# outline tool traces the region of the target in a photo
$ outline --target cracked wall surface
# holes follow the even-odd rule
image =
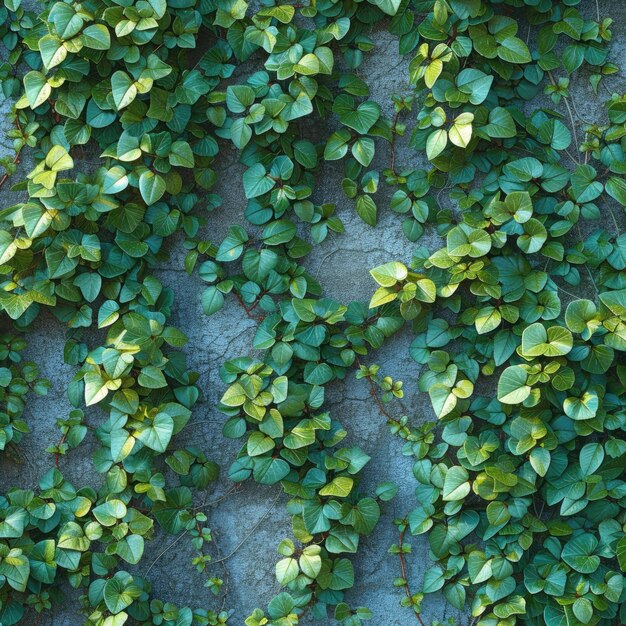
[[[191,339],[185,349],[190,367],[200,372],[199,384],[203,393],[189,424],[173,443],[178,447],[190,444],[200,447],[223,468],[220,480],[201,493],[215,541],[213,547],[215,559],[235,554],[211,570],[226,580],[227,594],[223,605],[235,610],[231,623],[240,626],[254,607],[263,606],[279,590],[274,575],[277,543],[290,535],[290,523],[279,488],[247,483],[233,491],[225,473],[240,444],[222,437],[221,428],[224,418],[215,407],[224,390],[217,369],[226,359],[250,354],[256,324],[231,297],[224,308],[208,319],[201,309],[200,296],[206,285],[195,275],[189,276],[183,269],[184,251],[181,239],[169,241],[170,258],[156,274],[176,292],[172,324],[182,329]],[[349,432],[348,441],[361,447],[372,458],[364,472],[364,491],[384,480],[393,480],[401,486],[397,498],[383,506],[381,519],[373,536],[363,539],[357,555],[352,556],[357,581],[348,596],[350,604],[372,608],[374,626],[404,626],[415,622],[409,610],[399,605],[405,591],[391,583],[399,574],[399,561],[386,551],[398,538],[392,519],[403,516],[413,508],[415,483],[409,458],[401,455],[402,441],[391,436],[370,395],[367,382],[351,379],[333,385],[328,394],[329,408]],[[327,295],[346,303],[352,300],[368,301],[374,286],[367,270],[391,259],[409,263],[414,247],[401,233],[402,218],[388,210],[390,191],[382,181],[376,200],[379,207],[379,225],[373,229],[361,221],[341,189],[342,168],[333,163],[325,165],[318,180],[315,201],[334,202],[347,230],[343,235],[332,234],[303,261],[311,273],[319,278]],[[47,397],[31,399],[25,416],[33,431],[19,445],[19,452],[0,460],[0,492],[14,485],[34,487],[38,479],[55,461],[44,449],[60,437],[55,420],[66,417],[71,407],[64,393],[75,369],[63,363],[64,329],[46,313],[37,320],[30,335],[27,358],[36,361],[53,384]],[[175,537],[156,535],[135,571],[144,575],[148,569],[157,597],[192,606],[217,608],[221,605],[203,585],[205,578],[190,565],[193,550],[184,538],[168,550]],[[397,40],[383,29],[372,36],[377,46],[358,70],[387,116],[393,115],[391,95],[407,89],[409,57],[398,57]],[[407,353],[412,336],[408,326],[369,359],[382,365],[383,372],[405,382],[404,411],[416,422],[433,417],[428,396],[417,391],[418,366]],[[245,223],[243,212],[246,202],[241,181],[242,170],[235,148],[223,147],[218,167],[220,178],[214,191],[223,197],[223,204],[209,216],[205,236],[218,243],[232,223]],[[102,480],[92,471],[91,452],[97,447],[89,434],[79,448],[60,460],[60,469],[75,486]],[[605,0],[600,3],[601,15],[615,19],[610,59],[626,66],[626,5]],[[601,121],[603,112],[584,75],[576,78],[571,91],[583,118]],[[424,536],[412,538],[413,554],[408,557],[409,577],[416,588],[429,564],[427,542]],[[79,626],[78,603],[69,599],[64,610],[41,620],[38,626]],[[442,620],[457,613],[436,596],[426,603],[426,618]],[[11,102],[0,102],[0,155],[11,154],[11,144],[5,139]],[[408,148],[406,138],[397,142],[396,164],[414,167],[419,156]],[[371,170],[388,167],[389,146],[380,143]],[[612,91],[625,91],[622,72],[606,82]],[[0,209],[14,203],[19,197],[4,187]],[[102,416],[93,406],[86,413],[88,423],[97,424]],[[438,244],[438,238],[427,233],[419,243],[432,248]],[[250,530],[262,519],[255,532],[240,546]],[[28,170],[28,158],[14,180]],[[467,615],[459,615],[460,625],[469,622]],[[541,104],[555,108],[548,99]],[[595,10],[596,3],[583,0]]]

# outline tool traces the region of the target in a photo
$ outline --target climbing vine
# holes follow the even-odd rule
[[[530,3],[522,16],[539,31],[534,51],[518,35],[524,24],[510,13],[491,11],[487,3],[434,2],[432,13],[419,25],[420,43],[409,69],[420,107],[410,144],[426,155],[432,167],[387,176],[398,187],[391,204],[400,213],[413,213],[404,224],[406,236],[416,240],[430,227],[444,239],[439,249],[417,248],[410,267],[395,261],[371,270],[378,287],[369,305],[384,310],[391,306],[413,325],[412,358],[423,367],[418,388],[429,395],[438,422],[411,427],[407,417],[395,418],[380,404],[392,431],[405,441],[404,453],[414,458],[417,504],[399,524],[399,541],[390,551],[400,556],[403,587],[419,622],[424,594],[442,591],[450,605],[467,610],[480,626],[524,624],[618,624],[625,619],[623,469],[624,387],[623,366],[625,308],[623,210],[624,205],[623,97],[609,91],[601,122],[587,122],[580,116],[570,90],[570,77],[582,67],[595,91],[618,68],[606,61],[611,21],[587,17],[570,3]],[[406,573],[407,534],[426,534],[434,564],[426,573],[420,593],[413,593]],[[520,101],[539,99],[542,92],[562,106],[565,115],[539,107],[522,115]],[[431,190],[446,190],[457,211],[438,206]],[[364,372],[375,390],[390,388],[377,371]]]
[[[398,524],[399,586],[420,625],[424,594],[442,591],[450,605],[470,613],[479,626],[612,624],[626,621],[623,479],[626,378],[620,355],[626,347],[626,240],[620,229],[626,204],[626,100],[606,85],[619,68],[608,60],[612,21],[581,0],[326,0],[296,5],[225,0],[46,1],[37,16],[15,0],[2,0],[0,34],[8,61],[0,66],[2,93],[16,101],[12,119],[14,155],[4,159],[0,187],[9,181],[24,199],[0,210],[0,309],[11,330],[0,336],[0,451],[29,430],[22,417],[29,392],[46,392],[33,364],[21,364],[19,354],[33,322],[48,311],[69,331],[63,359],[76,370],[67,392],[74,409],[59,422],[59,441],[48,448],[52,465],[34,489],[10,489],[0,499],[0,623],[10,626],[61,603],[60,582],[79,590],[86,624],[224,624],[233,610],[182,607],[152,597],[148,569],[135,569],[156,529],[190,539],[210,591],[224,597],[224,583],[211,568],[211,534],[197,498],[219,475],[210,450],[176,447],[176,437],[187,425],[203,390],[185,362],[186,335],[167,323],[175,306],[173,292],[156,277],[171,241],[184,242],[186,271],[207,283],[200,300],[210,316],[231,296],[257,325],[250,356],[231,359],[222,364],[224,435],[243,443],[228,471],[229,479],[281,485],[293,532],[277,546],[277,595],[245,619],[246,626],[297,625],[304,614],[353,626],[371,618],[370,609],[348,605],[355,574],[350,556],[377,525],[382,505],[398,491],[390,481],[363,492],[359,478],[370,456],[355,445],[325,401],[327,386],[352,376],[367,380],[377,408],[414,462],[417,504]],[[388,208],[404,216],[403,233],[417,246],[411,263],[392,260],[370,272],[378,287],[369,303],[340,303],[323,296],[323,285],[307,271],[306,258],[313,246],[346,227],[317,184],[322,161],[343,162],[345,198],[365,224],[376,226],[382,206],[376,195],[383,183],[394,188]],[[385,407],[403,397],[402,383],[387,377],[369,356],[408,322],[415,335],[409,351],[420,367],[419,391],[429,394],[436,421],[416,425]],[[410,55],[406,93],[393,94],[394,116],[387,120],[357,69],[375,45],[374,28],[385,28],[399,39],[399,54]],[[222,242],[208,238],[223,153],[235,148],[244,167],[245,223],[234,222]],[[73,487],[62,475],[63,464],[91,430],[98,443],[92,463],[103,485]],[[569,84],[578,75],[609,94],[602,122],[583,120]],[[418,592],[409,575],[410,536],[427,533],[433,563]],[[415,150],[414,166],[401,164],[398,143]],[[423,234],[438,236],[440,247],[426,248]],[[35,166],[15,181],[26,156]]]

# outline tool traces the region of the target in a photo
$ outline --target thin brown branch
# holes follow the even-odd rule
[[[146,578],[151,570],[160,558],[182,539],[190,531],[185,530],[172,542],[162,550],[152,562],[145,572],[144,577]]]
[[[198,506],[193,508],[194,511],[200,510],[205,508],[209,508],[213,506],[232,495],[238,492],[239,487],[238,483],[232,487],[225,493],[221,496],[207,503]]]
[[[234,294],[240,305],[244,310],[249,318],[259,322],[263,321],[263,316],[255,315],[251,312],[258,303],[258,299],[251,307],[247,307],[245,303],[239,294],[234,291]]]
[[[224,562],[232,557],[246,542],[252,535],[260,525],[269,515],[275,507],[282,493],[282,489],[279,489],[278,492],[271,505],[250,531],[237,545],[231,552],[224,557],[217,560],[212,561],[213,565]]]
[[[391,141],[390,158],[390,169],[392,174],[395,175],[395,145],[397,133],[396,130],[399,116],[400,112],[397,110],[393,119],[391,131],[392,133]]]
[[[407,575],[406,559],[403,551],[404,537],[406,531],[406,527],[403,527],[400,531],[398,549],[399,547],[399,554],[401,573],[402,580],[404,581],[403,586],[411,607],[420,625],[425,626],[425,624],[418,611],[413,600],[413,595],[410,588]]]
[[[57,445],[57,450],[55,453],[55,464],[56,468],[59,468],[60,454],[59,448],[65,441],[68,433],[64,433],[59,442]]]
[[[566,106],[569,116],[572,128],[572,134],[575,144],[577,154],[580,150],[577,134],[577,128],[574,117],[573,111],[569,101],[569,96],[562,96]],[[549,70],[548,75],[553,86],[556,86],[557,84],[552,74]],[[577,160],[576,163],[580,164]]]

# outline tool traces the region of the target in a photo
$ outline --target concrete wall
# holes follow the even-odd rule
[[[335,385],[329,392],[330,409],[349,431],[349,441],[362,447],[373,458],[365,471],[365,488],[387,479],[402,485],[396,500],[386,504],[374,536],[364,540],[355,558],[356,584],[348,599],[354,605],[368,605],[374,612],[373,626],[401,626],[416,623],[409,610],[399,607],[404,591],[393,587],[392,580],[399,575],[399,560],[386,552],[398,536],[392,519],[404,515],[414,507],[414,483],[410,460],[401,455],[401,442],[389,435],[385,422],[371,401],[367,383],[350,379]],[[214,408],[224,389],[217,372],[224,360],[249,353],[256,325],[231,298],[223,309],[209,319],[203,314],[199,299],[204,286],[198,277],[184,273],[182,241],[171,241],[169,247],[172,259],[158,270],[159,277],[176,292],[176,305],[172,322],[191,337],[186,349],[191,367],[201,372],[202,400],[196,407],[190,424],[177,439],[175,445],[195,444],[226,469],[236,453],[238,443],[221,437],[222,415]],[[390,260],[410,261],[413,245],[402,236],[401,218],[387,209],[390,194],[383,183],[376,199],[381,213],[378,228],[367,227],[356,215],[351,202],[341,193],[341,169],[333,164],[322,172],[316,193],[318,201],[335,202],[347,229],[344,235],[331,235],[303,261],[314,275],[320,275],[327,295],[343,301],[369,299],[374,286],[367,269]],[[54,463],[45,448],[60,437],[54,420],[65,417],[71,408],[64,393],[74,369],[63,364],[62,349],[66,337],[63,328],[50,317],[41,316],[31,333],[28,357],[43,365],[43,374],[53,381],[49,396],[30,402],[26,417],[33,431],[19,446],[19,456],[2,455],[0,462],[0,492],[14,485],[34,487],[39,476]],[[236,609],[231,623],[239,626],[255,606],[264,607],[277,590],[274,573],[278,541],[291,535],[282,497],[253,534],[225,564],[216,566],[216,574],[225,578],[228,591],[224,606]],[[207,511],[220,556],[229,554],[269,509],[279,490],[248,483]],[[197,606],[219,606],[191,564],[192,548],[184,538],[157,560],[150,572],[156,594],[166,600]],[[371,85],[372,95],[388,116],[392,114],[391,95],[407,89],[408,60],[398,56],[396,39],[383,30],[375,34],[376,49],[357,72]],[[418,367],[407,354],[411,336],[407,328],[371,358],[382,365],[385,372],[405,382],[405,412],[417,421],[432,418],[428,396],[417,392]],[[219,155],[221,177],[216,190],[223,198],[223,206],[210,215],[207,236],[218,242],[231,223],[244,223],[243,212],[245,202],[236,150],[227,148]],[[76,486],[93,479],[90,456],[95,444],[88,437],[80,447],[61,460],[61,470]],[[601,15],[615,18],[612,60],[618,63],[626,61],[626,11],[623,4],[601,0]],[[429,562],[426,539],[412,538],[413,554],[407,559],[412,586],[417,587]],[[603,115],[597,100],[581,77],[576,82],[572,92],[582,114],[596,120]],[[82,623],[73,600],[57,616],[41,619],[40,626],[77,626]],[[159,536],[147,546],[146,554],[136,571],[143,573],[173,539]],[[426,604],[427,618],[442,620],[456,613],[435,597]],[[397,165],[415,166],[418,156],[399,140],[396,161]],[[10,102],[0,104],[0,155],[10,152],[10,145],[3,137]],[[232,488],[226,477],[208,489],[205,502],[211,502]],[[381,170],[388,166],[389,148],[381,143],[373,166]],[[17,200],[4,186],[0,206],[5,207]],[[622,73],[607,82],[614,92],[624,85]],[[97,409],[87,411],[88,423],[97,424],[100,418]],[[583,0],[583,4],[595,13],[595,2]],[[420,243],[436,246],[436,241],[425,237]],[[468,616],[459,616],[461,624],[470,623]]]

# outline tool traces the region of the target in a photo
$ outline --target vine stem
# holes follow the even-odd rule
[[[576,147],[577,152],[579,152],[579,147],[578,138],[576,132],[576,126],[572,109],[567,96],[562,96],[569,114],[570,120],[572,127],[572,133]],[[557,84],[552,73],[549,70],[548,75],[553,86],[556,86]]]
[[[563,292],[575,300],[579,299],[579,296],[577,296],[563,288],[562,286],[558,285],[557,286],[558,290],[562,291]]]
[[[151,570],[160,558],[172,548],[185,536],[186,536],[189,531],[190,530],[186,530],[180,534],[177,538],[162,550],[152,562],[146,571],[144,575],[146,578]]]
[[[224,570],[223,579],[222,599],[221,606],[221,610],[225,609],[227,597],[229,592],[230,577],[228,567],[224,564],[222,564],[223,572]],[[217,556],[220,557],[219,543],[218,541],[214,541]]]
[[[56,468],[59,468],[60,457],[60,453],[57,449],[57,451],[55,454],[55,462]],[[61,438],[58,444],[57,443],[57,448],[61,446],[65,441],[68,433],[64,433]]]
[[[399,556],[401,572],[401,575],[404,582],[403,586],[407,597],[410,602],[417,620],[421,626],[426,626],[416,609],[413,603],[413,597],[408,580],[406,562],[405,556],[402,550],[404,543],[403,544],[406,528],[404,528],[400,531],[399,538]]]
[[[392,123],[392,129],[391,127],[392,135],[391,139],[390,162],[390,169],[393,175],[395,175],[395,150],[396,134],[397,136],[396,130],[399,117],[401,111],[396,111]]]
[[[249,318],[259,322],[263,321],[263,317],[252,314],[252,311],[258,303],[258,299],[252,307],[247,307],[245,303],[239,294],[234,291],[233,292],[239,303],[246,313]]]
[[[584,265],[587,272],[590,280],[595,290],[596,296],[597,298],[599,295],[599,290],[592,273],[587,262]],[[584,239],[579,223],[576,223],[577,229],[581,243]]]
[[[161,551],[155,558],[145,572],[144,577],[146,577],[159,559],[178,543],[190,530],[185,530],[172,542]],[[228,497],[238,489],[237,485],[235,485],[224,494],[216,499],[210,502],[194,508],[192,509],[195,511],[213,506]]]
[[[376,403],[381,414],[389,420],[393,419],[384,407],[377,393],[372,379],[368,376],[367,378],[370,386],[370,394],[374,399]]]
[[[234,493],[238,490],[238,485],[234,485],[236,486],[231,487],[228,491],[221,496],[207,503],[198,506],[193,508],[194,511],[200,510],[205,508],[209,508],[215,505],[221,501],[225,499]]]
[[[607,204],[607,207],[612,218],[616,230],[616,234],[618,237],[622,234],[621,233],[617,220],[614,213],[609,204]]]
[[[223,557],[217,560],[212,561],[213,565],[224,562],[232,557],[246,542],[249,538],[256,530],[260,525],[269,515],[275,507],[282,492],[280,488],[271,505],[250,531],[237,545],[230,553]]]
[[[368,382],[370,389],[370,394],[376,403],[380,413],[389,420],[394,420],[391,416],[386,410],[380,399],[377,394],[375,385],[371,377],[372,376],[365,376]],[[353,362],[358,369],[362,366],[358,358]]]
[[[407,572],[406,559],[403,551],[404,539],[406,527],[403,527],[399,535],[398,554],[400,562],[401,576],[403,580],[403,587],[408,600],[416,618],[421,626],[425,625],[413,602],[413,596],[408,579]],[[367,379],[370,387],[370,394],[376,403],[380,413],[391,422],[397,422],[386,410],[376,391],[375,385],[371,377],[367,375]],[[357,365],[361,365],[360,364],[357,358]]]

